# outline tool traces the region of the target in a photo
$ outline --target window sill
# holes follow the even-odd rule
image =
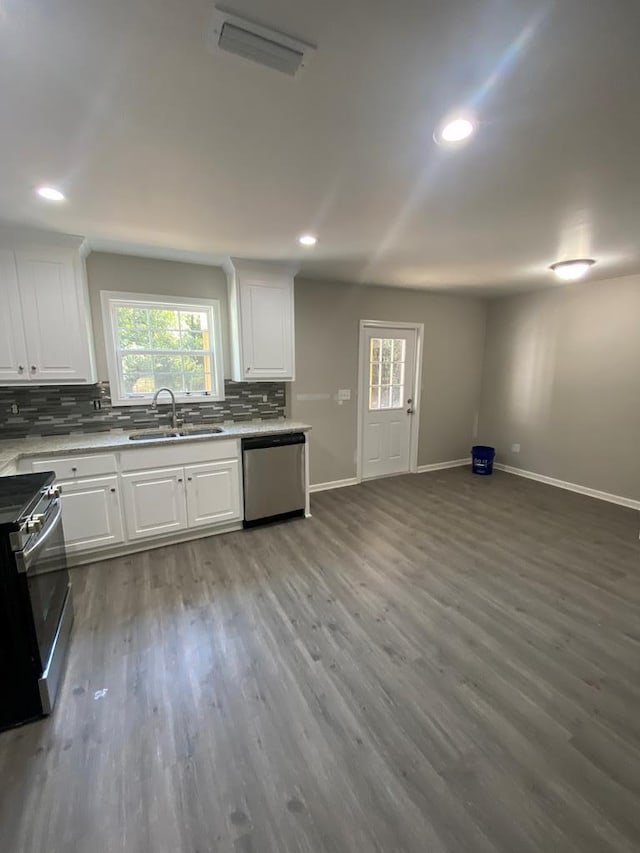
[[[224,396],[219,396],[211,395],[203,396],[191,395],[187,396],[183,395],[176,395],[175,400],[177,405],[202,405],[226,401]],[[146,397],[128,398],[121,399],[111,398],[111,406],[115,408],[133,406],[145,406],[150,407],[153,400],[153,396],[144,396]],[[158,399],[157,406],[171,405],[171,398],[164,392]]]

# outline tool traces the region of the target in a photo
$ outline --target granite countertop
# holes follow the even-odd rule
[[[212,426],[221,428],[223,432],[211,435],[159,438],[131,441],[129,436],[136,431],[123,431],[117,430],[100,433],[75,433],[70,435],[33,437],[0,440],[0,477],[5,470],[16,465],[22,458],[57,456],[107,450],[125,450],[136,448],[199,441],[212,441],[293,432],[307,432],[311,430],[311,425],[283,418],[282,420],[250,421],[225,424],[212,424]],[[203,428],[206,424],[192,424],[193,429]],[[189,425],[185,425],[185,429],[189,430]],[[144,433],[150,430],[139,430]]]

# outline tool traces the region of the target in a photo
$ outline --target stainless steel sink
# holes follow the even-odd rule
[[[225,431],[219,427],[203,427],[201,428],[188,428],[180,431],[179,434],[181,437],[215,435]]]
[[[136,433],[129,435],[129,439],[133,441],[151,440],[155,439],[176,438],[180,435],[178,432],[170,430],[153,430],[149,431]]]
[[[203,427],[201,428],[187,428],[179,430],[152,430],[130,434],[129,440],[136,441],[185,437],[194,437],[212,435],[216,435],[225,431],[219,427]]]

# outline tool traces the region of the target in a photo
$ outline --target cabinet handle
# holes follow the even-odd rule
[[[71,469],[73,473],[76,473],[77,471],[77,467],[72,467]]]
[[[19,373],[23,373],[24,371],[24,366],[22,365],[18,365],[18,369],[17,367]]]
[[[184,482],[183,481],[183,478],[178,478],[177,482],[178,481],[180,483]]]
[[[117,488],[113,487],[109,489],[111,493],[116,493],[116,489]]]
[[[191,482],[193,478],[190,476],[186,479],[190,482]]]
[[[35,365],[31,365],[30,370],[33,374],[34,373],[37,371],[37,367]]]

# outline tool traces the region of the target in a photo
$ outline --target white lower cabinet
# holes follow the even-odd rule
[[[184,483],[184,467],[158,469],[122,475],[127,532],[129,539],[139,539],[184,530],[187,526],[187,518]]]
[[[204,526],[235,520],[241,518],[241,509],[238,460],[228,460],[213,463],[185,466],[188,527]]]
[[[116,475],[61,483],[62,494],[63,522],[67,550],[72,553],[104,548],[122,543],[124,538],[120,501],[118,491],[118,479]]]
[[[62,490],[63,520],[67,548],[70,555],[78,554],[84,562],[95,554],[115,548],[116,553],[126,549],[127,543],[145,542],[147,546],[171,540],[173,534],[184,540],[184,532],[193,529],[199,534],[209,527],[212,534],[237,524],[243,519],[242,477],[239,441],[229,439],[130,449],[119,453],[113,451],[20,460],[20,472],[54,471]]]
[[[128,538],[139,539],[195,527],[215,525],[240,519],[241,511],[239,461],[235,459],[166,469],[157,469],[127,474],[122,476]]]

